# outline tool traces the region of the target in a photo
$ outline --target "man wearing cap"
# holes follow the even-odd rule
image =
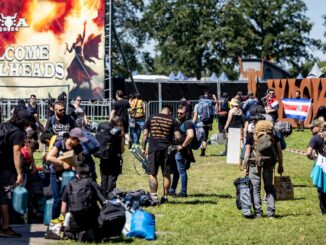
[[[50,171],[50,184],[52,192],[53,200],[54,198],[52,213],[52,219],[56,219],[60,214],[60,202],[61,198],[60,187],[60,180],[59,178],[65,170],[72,170],[76,166],[72,166],[63,160],[59,159],[59,156],[68,151],[73,150],[76,156],[78,161],[82,161],[82,147],[80,143],[89,141],[83,135],[83,131],[79,128],[74,128],[69,132],[69,137],[57,140],[54,144],[53,148],[48,154],[46,158],[47,161],[51,162]]]
[[[326,177],[326,173],[322,170],[321,172],[320,168],[324,169],[323,168],[322,163],[324,160],[325,162],[324,139],[323,131],[326,123],[319,119],[313,121],[310,127],[311,128],[312,136],[308,145],[306,153],[307,157],[312,160],[316,161],[310,175],[314,184],[315,184],[318,190],[318,196],[320,204],[320,209],[322,214],[325,215],[326,213],[326,195],[325,191],[326,189],[322,182],[321,186],[319,181],[315,181]]]

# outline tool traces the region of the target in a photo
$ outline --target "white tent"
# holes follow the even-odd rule
[[[308,74],[307,78],[317,78],[324,77],[324,74],[320,69],[317,63],[316,62]]]

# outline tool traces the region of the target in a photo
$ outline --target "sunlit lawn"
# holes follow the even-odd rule
[[[277,212],[278,218],[274,219],[266,218],[249,220],[242,217],[235,204],[235,188],[232,181],[243,175],[236,165],[227,165],[224,157],[215,156],[199,157],[199,151],[195,152],[197,162],[193,164],[188,172],[189,176],[188,198],[182,199],[169,198],[169,203],[158,207],[146,209],[156,215],[157,240],[149,242],[139,239],[113,241],[117,244],[131,243],[136,244],[264,244],[326,244],[326,236],[325,227],[326,217],[320,214],[316,188],[312,186],[309,175],[313,162],[302,156],[284,152],[284,162],[285,174],[291,176],[294,186],[295,200],[277,202]],[[124,158],[123,174],[119,177],[118,188],[125,190],[132,190],[141,188],[149,191],[147,175],[138,175],[134,169],[134,163],[128,150]],[[305,133],[295,131],[287,140],[288,146],[292,148],[305,149],[311,134],[307,129]],[[208,149],[208,155],[214,155],[222,150],[221,146],[210,145]],[[162,180],[160,176],[159,195],[162,191]],[[266,206],[264,202],[264,209],[266,214]]]

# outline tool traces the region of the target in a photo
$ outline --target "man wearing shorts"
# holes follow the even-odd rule
[[[167,197],[170,186],[171,181],[170,177],[172,164],[171,157],[169,156],[168,151],[169,146],[172,145],[173,136],[180,139],[180,133],[178,130],[178,125],[176,121],[172,116],[172,110],[170,106],[163,106],[161,113],[156,114],[149,117],[146,121],[144,125],[143,142],[142,148],[144,155],[146,152],[146,148],[147,140],[149,140],[148,155],[148,159],[146,172],[149,174],[149,184],[150,188],[151,196],[154,202],[158,203],[157,190],[158,188],[157,175],[159,167],[161,167],[161,169],[164,181],[163,182],[163,195],[161,199],[161,204],[167,202]]]

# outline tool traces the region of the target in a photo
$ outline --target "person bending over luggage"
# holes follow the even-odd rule
[[[60,220],[64,220],[67,212],[70,212],[71,216],[67,222],[68,226],[65,229],[65,234],[70,238],[77,239],[79,232],[86,232],[90,230],[94,232],[95,237],[96,237],[98,225],[97,220],[100,210],[98,204],[97,205],[98,200],[102,207],[105,203],[106,199],[101,190],[101,187],[92,179],[90,170],[88,164],[82,164],[77,166],[77,179],[71,181],[65,188],[62,195],[62,200]]]
[[[146,121],[144,127],[143,139],[142,146],[142,150],[143,154],[146,154],[146,146],[148,137],[149,137],[148,160],[146,168],[146,172],[149,176],[149,185],[152,199],[157,205],[158,203],[157,191],[158,187],[157,175],[159,167],[161,167],[163,178],[163,195],[161,199],[161,204],[167,202],[167,197],[170,186],[171,179],[170,178],[172,163],[170,155],[169,157],[168,149],[171,144],[172,146],[173,135],[179,140],[179,135],[175,132],[179,133],[178,124],[172,116],[172,109],[169,105],[164,105],[162,109],[161,113],[155,114],[149,117]]]
[[[46,158],[47,161],[51,162],[50,171],[50,184],[52,192],[53,199],[54,199],[52,211],[52,219],[56,219],[60,214],[60,208],[61,194],[60,192],[61,182],[59,178],[65,170],[72,170],[73,167],[65,161],[59,159],[59,156],[68,151],[73,150],[79,162],[82,160],[82,147],[80,142],[86,142],[87,138],[83,136],[82,130],[79,128],[75,128],[70,131],[68,138],[60,139],[56,141],[52,149],[48,154]]]
[[[101,184],[102,190],[106,195],[113,191],[116,187],[116,184],[118,177],[121,173],[122,167],[121,163],[122,159],[122,155],[124,152],[124,134],[123,125],[122,121],[119,116],[113,116],[109,123],[108,128],[102,130],[107,130],[106,134],[108,137],[106,144],[110,146],[108,150],[104,152],[106,154],[100,160],[100,164]],[[101,123],[98,130],[98,135],[101,130]],[[107,138],[104,135],[103,138]]]
[[[195,126],[191,120],[186,120],[186,107],[182,105],[178,107],[178,115],[179,129],[181,136],[180,140],[178,141],[179,145],[177,147],[178,151],[175,156],[176,164],[178,169],[174,169],[172,184],[168,194],[177,197],[183,197],[183,198],[187,197],[187,183],[188,181],[187,170],[190,166],[190,162],[195,162],[195,160],[190,145],[193,141],[197,141],[196,144],[199,144],[197,139],[195,136]],[[176,190],[178,183],[179,177],[181,177],[181,191],[176,195]]]
[[[270,138],[272,142],[272,148],[267,150],[268,154],[261,154],[257,157],[258,152],[257,143],[257,139],[255,139],[260,131],[259,130],[260,126],[263,121],[266,130],[266,124],[271,124],[270,130],[272,133],[273,125],[271,122],[263,120],[257,126],[257,120],[255,119],[253,120],[254,126],[254,132],[248,132],[245,145],[246,146],[246,150],[244,158],[244,175],[249,176],[253,186],[253,199],[255,214],[257,218],[262,217],[263,213],[262,209],[261,192],[261,178],[264,182],[264,188],[266,193],[267,209],[267,213],[268,217],[275,217],[275,197],[276,199],[273,183],[273,173],[276,162],[278,162],[278,173],[281,174],[283,173],[283,158],[280,141],[276,135],[270,134]],[[266,142],[263,142],[259,141],[259,145],[270,145]]]

